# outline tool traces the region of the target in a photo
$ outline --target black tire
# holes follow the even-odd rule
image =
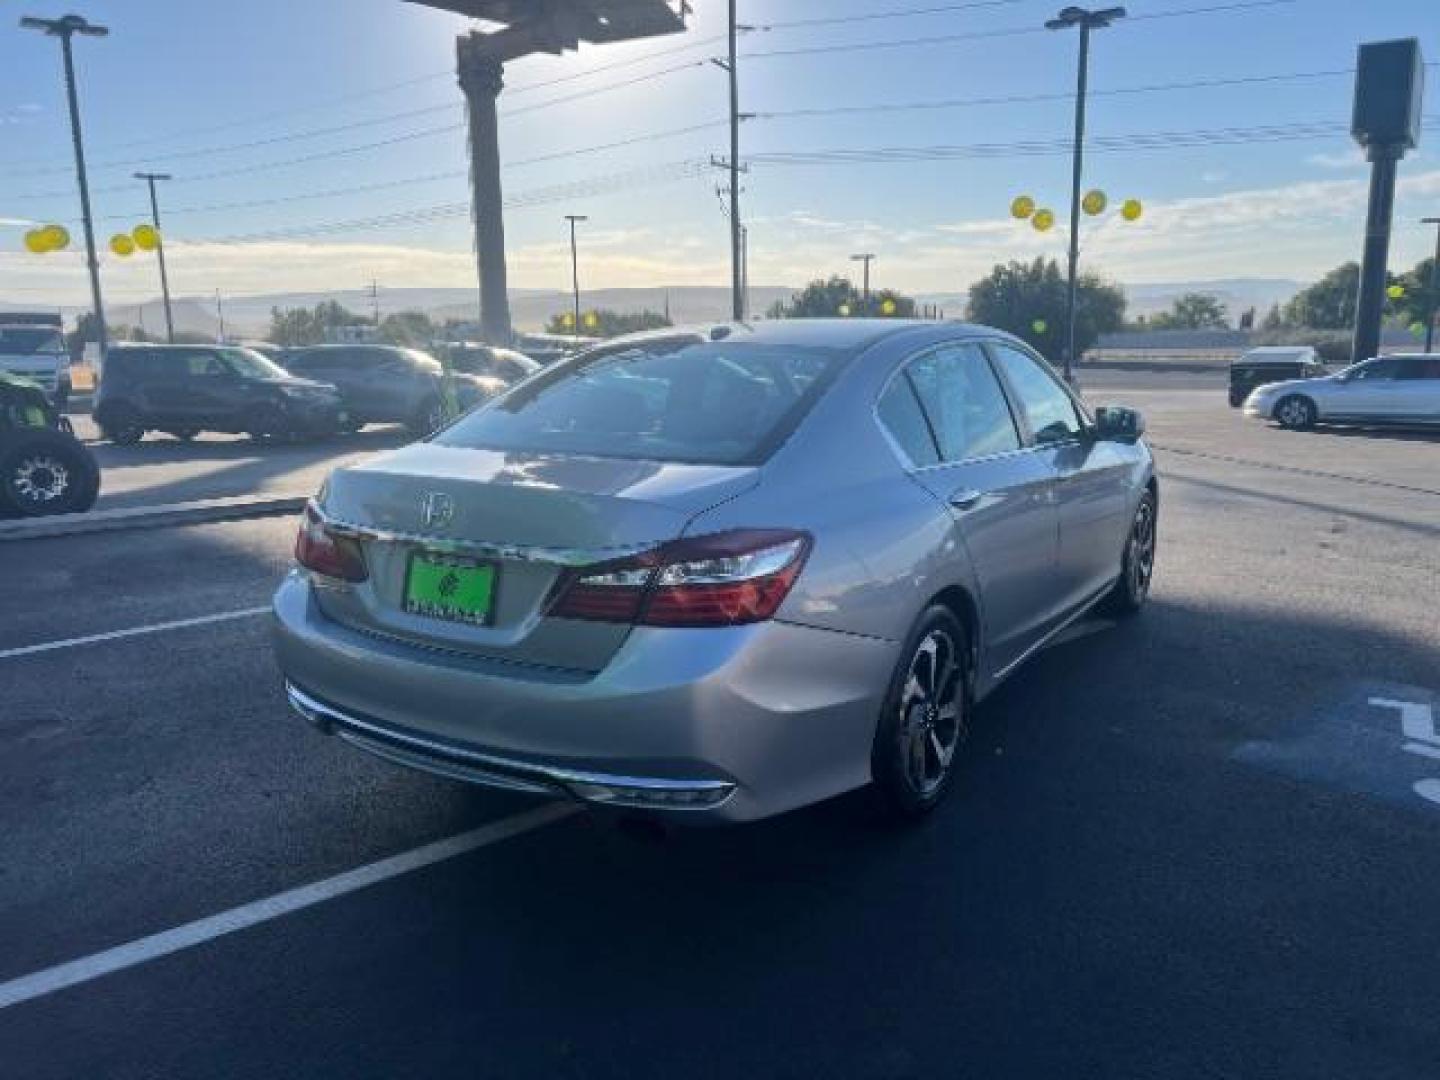
[[[882,707],[872,751],[872,778],[886,816],[900,820],[915,820],[933,811],[951,789],[958,760],[968,738],[973,699],[973,664],[969,639],[960,620],[948,608],[933,604],[920,615],[903,648]]]
[[[1318,417],[1316,406],[1312,400],[1302,395],[1292,394],[1280,399],[1274,407],[1272,415],[1282,428],[1289,430],[1306,430],[1313,427]]]
[[[287,433],[289,426],[285,415],[281,407],[273,402],[263,402],[252,407],[245,421],[244,429],[253,439],[274,438],[282,436]]]
[[[439,429],[445,423],[446,415],[443,401],[438,397],[424,401],[417,409],[406,426],[410,433],[419,438],[427,436]]]
[[[1099,613],[1115,616],[1130,616],[1139,612],[1147,599],[1153,577],[1158,527],[1158,504],[1153,493],[1147,490],[1138,506],[1128,533],[1122,558],[1121,573],[1112,590],[1101,600],[1096,609]]]
[[[125,446],[133,445],[142,439],[146,431],[143,418],[138,411],[131,406],[121,403],[107,408],[99,420],[102,436],[108,441],[116,445]]]
[[[1228,400],[1230,407],[1235,408],[1242,406],[1247,395],[1231,390],[1228,396]]]
[[[81,443],[57,431],[38,430],[17,440],[0,454],[0,507],[9,513],[30,516],[84,512],[93,506],[99,492],[100,472],[94,458]]]

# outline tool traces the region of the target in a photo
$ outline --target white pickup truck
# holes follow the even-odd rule
[[[56,312],[0,312],[0,371],[31,380],[40,385],[46,395],[62,411],[71,391],[71,359],[64,340],[62,317]]]

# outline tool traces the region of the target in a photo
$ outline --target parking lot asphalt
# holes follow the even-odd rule
[[[314,733],[286,712],[268,647],[264,602],[287,561],[294,522],[269,520],[6,545],[7,587],[0,656],[0,1075],[21,1077],[528,1076],[1420,1077],[1440,1062],[1440,931],[1435,918],[1440,830],[1440,437],[1283,432],[1239,418],[1210,387],[1087,378],[1090,399],[1138,405],[1148,413],[1162,480],[1161,538],[1153,600],[1136,620],[1086,622],[1027,664],[984,704],[955,796],[918,829],[878,825],[864,792],[751,827],[638,840],[580,813],[535,828],[535,802],[397,770]],[[75,984],[7,1003],[20,981],[83,960]],[[240,909],[228,934],[207,923],[167,952],[152,937]],[[361,888],[338,875],[420,850],[417,870],[376,869]],[[94,957],[141,943],[106,975]],[[450,858],[425,845],[465,837]]]

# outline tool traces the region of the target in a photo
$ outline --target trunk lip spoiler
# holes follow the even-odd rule
[[[325,529],[347,539],[389,544],[414,545],[441,552],[479,556],[503,560],[544,563],[569,567],[583,567],[639,555],[662,546],[667,540],[658,540],[596,548],[574,548],[479,541],[361,524],[333,517],[313,500],[308,505]]]

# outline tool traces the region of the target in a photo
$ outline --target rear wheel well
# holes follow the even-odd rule
[[[978,671],[980,650],[980,624],[978,608],[968,591],[959,585],[951,585],[931,598],[926,605],[938,604],[950,610],[960,621],[965,631],[969,643],[971,666],[971,679],[975,677]]]

